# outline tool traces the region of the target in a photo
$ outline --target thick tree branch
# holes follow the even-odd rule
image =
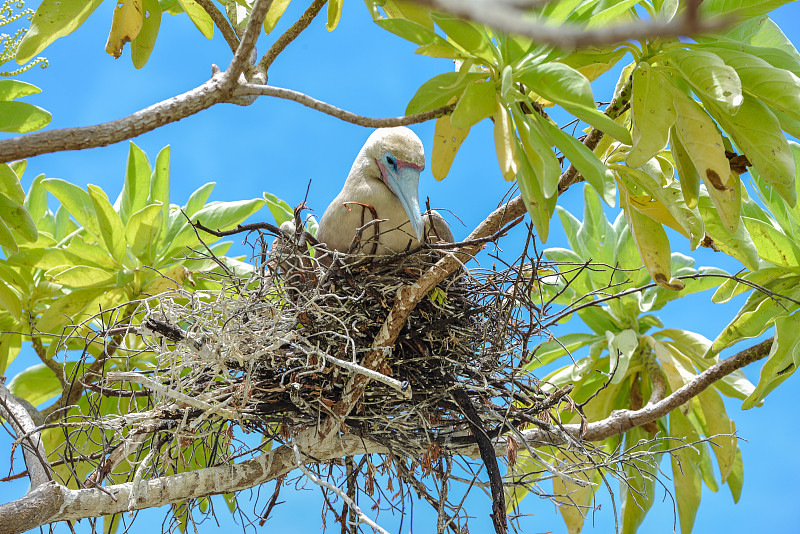
[[[50,467],[46,459],[46,455],[40,433],[35,431],[36,425],[31,414],[27,410],[23,404],[7,389],[2,380],[0,380],[0,417],[8,422],[17,436],[26,436],[21,443],[24,461],[28,471],[32,489],[53,480],[50,475]]]
[[[577,25],[564,25],[554,26],[540,23],[531,19],[524,6],[521,10],[511,3],[493,0],[411,0],[416,3],[491,27],[502,32],[528,37],[536,42],[550,44],[561,49],[569,49],[612,44],[632,40],[679,37],[718,30],[728,25],[730,21],[724,19],[702,20],[697,13],[699,2],[689,2],[684,14],[669,22],[637,22],[589,30]]]
[[[53,522],[101,516],[161,506],[201,497],[238,491],[251,488],[279,477],[295,469],[297,465],[292,445],[284,445],[278,448],[237,464],[213,467],[140,481],[135,490],[132,482],[88,489],[73,490],[55,483],[41,485],[24,497],[0,506],[0,534],[16,534]],[[386,453],[385,447],[352,435],[342,436],[327,447],[322,447],[316,435],[315,429],[309,429],[297,437],[296,443],[308,457],[313,457],[315,462],[322,462],[329,459],[375,452]]]

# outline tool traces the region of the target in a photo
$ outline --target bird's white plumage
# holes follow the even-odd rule
[[[361,238],[362,243],[379,233],[374,254],[381,255],[396,253],[419,244],[408,215],[396,194],[384,183],[378,161],[388,152],[399,160],[423,168],[425,161],[423,145],[418,137],[407,127],[378,129],[370,135],[355,160],[342,190],[327,208],[320,222],[317,239],[332,250],[347,253],[358,228],[374,219],[371,210],[363,206],[371,206],[375,211],[377,218],[387,220],[365,230]],[[368,254],[373,253],[373,248],[370,244],[359,252]]]

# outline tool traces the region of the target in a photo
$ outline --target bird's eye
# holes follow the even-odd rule
[[[397,171],[397,165],[396,158],[389,154],[386,155],[386,160],[389,165],[393,168],[393,170]]]

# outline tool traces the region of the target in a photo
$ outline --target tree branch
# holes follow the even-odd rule
[[[48,523],[108,515],[177,503],[189,499],[244,490],[272,480],[288,473],[297,467],[293,445],[284,445],[278,448],[237,464],[212,467],[140,481],[134,493],[134,484],[130,482],[97,488],[73,490],[59,484],[51,483],[42,485],[20,499],[0,505],[0,534],[18,534]],[[378,444],[352,435],[342,436],[327,447],[323,447],[316,434],[316,430],[312,428],[299,434],[295,442],[315,464],[330,459],[369,453],[387,453],[388,449]],[[132,507],[130,501],[132,493],[136,496]]]
[[[32,416],[25,407],[7,388],[2,379],[0,383],[0,417],[9,422],[14,432],[18,437],[26,436],[21,443],[24,461],[28,471],[32,489],[40,486],[52,480],[50,473],[50,466],[46,459],[46,453],[41,438],[40,433],[35,431],[36,425]]]
[[[699,2],[689,2],[686,13],[679,18],[666,22],[639,22],[592,30],[576,25],[564,25],[554,26],[540,23],[531,19],[530,14],[525,8],[519,9],[510,3],[493,0],[410,0],[416,3],[491,27],[502,32],[524,36],[536,42],[550,44],[558,48],[567,49],[581,48],[619,43],[630,40],[640,40],[659,38],[671,38],[719,30],[731,22],[726,19],[700,20],[697,11]]]
[[[423,122],[449,114],[454,109],[455,104],[440,107],[432,110],[411,115],[389,118],[370,118],[350,112],[321,101],[302,93],[289,89],[265,85],[249,84],[243,84],[234,92],[234,96],[251,96],[255,95],[275,97],[294,101],[310,108],[332,116],[349,123],[372,128],[403,126]]]

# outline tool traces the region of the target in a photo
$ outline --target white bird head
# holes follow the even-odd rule
[[[421,140],[407,127],[380,128],[370,135],[358,156],[354,167],[359,164],[363,171],[362,178],[380,180],[399,199],[419,240],[423,240],[423,221],[420,213],[418,191],[420,175],[425,165],[424,149]]]

